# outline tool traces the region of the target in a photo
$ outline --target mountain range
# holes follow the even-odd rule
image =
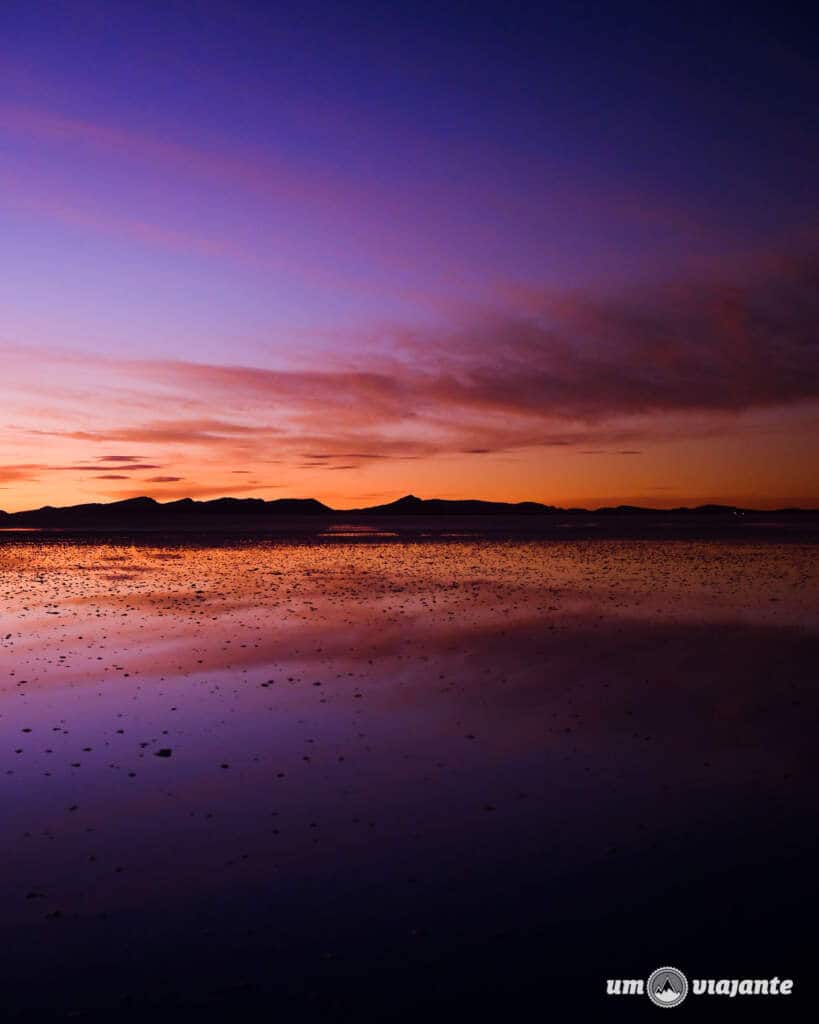
[[[429,516],[481,516],[544,517],[586,515],[624,517],[649,515],[658,517],[703,516],[723,517],[816,514],[816,510],[780,509],[774,513],[723,505],[703,505],[692,508],[656,509],[625,505],[593,509],[563,508],[530,501],[515,503],[476,500],[424,499],[409,494],[391,503],[351,510],[336,510],[313,498],[285,498],[268,501],[258,498],[238,498],[228,497],[199,501],[188,498],[162,503],[146,496],[107,503],[92,503],[61,507],[45,506],[41,508],[13,513],[0,511],[0,528],[80,529],[129,527],[148,528],[171,528],[175,525],[220,525],[227,522],[252,521],[258,524],[281,517],[292,520],[304,517],[329,519],[342,522],[358,517]]]

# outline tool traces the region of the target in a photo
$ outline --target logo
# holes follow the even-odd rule
[[[731,998],[750,996],[791,996],[794,988],[794,980],[789,978],[782,979],[778,976],[767,978],[693,978],[689,994],[689,984],[685,974],[677,968],[666,966],[654,970],[646,982],[642,979],[607,978],[605,991],[608,996],[640,996],[647,995],[653,1004],[662,1008],[677,1006],[690,994],[694,997],[703,996],[721,996]]]
[[[686,976],[678,969],[666,966],[657,969],[649,976],[647,984],[647,993],[650,999],[655,1005],[663,1007],[676,1007],[684,1001],[688,993],[688,982]]]

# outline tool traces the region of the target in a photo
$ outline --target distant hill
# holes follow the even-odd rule
[[[421,499],[413,495],[408,495],[390,503],[356,510],[359,514],[396,515],[411,515],[426,514],[435,515],[510,514],[542,514],[562,511],[555,507],[534,502],[509,503],[478,500]]]
[[[310,516],[331,514],[332,510],[315,499],[298,499],[290,498],[267,501],[256,498],[237,498],[227,497],[204,501],[196,501],[189,498],[163,503],[149,497],[137,497],[109,503],[93,503],[64,507],[45,506],[39,509],[10,514],[0,512],[0,524],[8,527],[13,525],[47,528],[99,527],[122,525],[126,526],[169,525],[182,521],[201,520],[205,522],[212,518],[230,519],[247,517],[290,516]]]
[[[146,496],[108,503],[91,503],[65,507],[50,506],[14,513],[0,512],[0,528],[80,529],[223,529],[240,528],[263,529],[280,521],[282,526],[300,521],[322,528],[322,522],[349,522],[355,519],[375,517],[395,518],[416,517],[507,517],[510,522],[541,523],[576,520],[580,517],[625,521],[650,518],[680,521],[698,518],[725,522],[773,515],[791,517],[819,515],[817,510],[784,509],[773,512],[763,512],[722,505],[708,505],[662,510],[624,505],[589,510],[580,508],[565,509],[532,501],[510,503],[472,499],[423,499],[410,494],[390,503],[353,510],[335,510],[313,498],[285,498],[268,501],[258,498],[225,497],[203,501],[186,498],[163,503]]]

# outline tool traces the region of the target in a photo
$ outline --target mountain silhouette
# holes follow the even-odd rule
[[[589,527],[604,522],[704,521],[731,526],[772,516],[803,522],[819,515],[817,510],[787,509],[765,512],[720,505],[709,505],[661,510],[636,506],[622,505],[595,509],[563,508],[531,501],[512,503],[474,499],[425,499],[409,494],[390,503],[351,510],[336,510],[313,498],[288,498],[274,499],[222,497],[208,500],[195,500],[189,497],[162,503],[151,497],[143,496],[107,503],[89,503],[63,507],[46,506],[36,509],[12,513],[0,511],[0,528],[69,529],[233,529],[273,529],[278,521],[282,528],[321,529],[329,523],[380,518],[408,522],[423,522],[425,517],[443,523],[458,520],[487,524],[487,529],[496,530],[490,523],[530,524],[525,529],[543,529],[547,525],[582,520]]]
[[[61,528],[120,524],[129,525],[163,525],[185,520],[200,519],[205,520],[209,517],[238,518],[249,516],[312,516],[332,513],[332,509],[313,498],[301,499],[289,498],[267,501],[257,498],[240,498],[226,497],[204,501],[185,498],[161,504],[151,497],[144,496],[107,503],[92,503],[63,507],[46,506],[33,510],[11,514],[0,512],[0,525],[11,526],[16,525],[47,528]]]
[[[441,499],[422,499],[410,494],[390,503],[356,510],[358,513],[383,515],[400,514],[422,515],[427,514],[438,515],[445,514],[467,515],[474,514],[541,514],[559,511],[555,506],[546,505],[531,501],[516,503],[497,502],[472,499],[463,500]]]

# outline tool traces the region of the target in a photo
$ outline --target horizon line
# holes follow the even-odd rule
[[[92,501],[60,506],[47,504],[34,508],[22,509],[10,512],[0,508],[0,517],[14,517],[46,512],[69,512],[74,510],[138,505],[148,502],[161,509],[171,506],[193,505],[202,507],[220,502],[234,502],[242,506],[252,501],[268,507],[289,503],[317,506],[331,514],[347,514],[391,508],[402,503],[416,503],[421,506],[434,502],[446,505],[481,505],[507,507],[510,513],[522,506],[539,508],[546,512],[579,512],[596,513],[606,511],[630,511],[669,513],[709,509],[756,514],[783,512],[819,513],[819,508],[800,505],[781,505],[763,508],[740,505],[728,502],[701,502],[697,504],[678,504],[663,507],[622,502],[615,504],[591,505],[556,505],[535,499],[524,499],[517,501],[477,498],[420,498],[410,492],[389,501],[347,508],[335,508],[313,497],[281,497],[270,499],[253,496],[236,497],[228,494],[202,499],[190,497],[172,498],[164,501],[147,494],[106,501]]]

